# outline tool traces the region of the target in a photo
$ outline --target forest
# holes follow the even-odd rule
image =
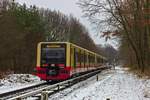
[[[79,4],[82,9],[84,13],[84,15],[88,18],[90,22],[94,24],[96,28],[106,39],[106,40],[111,39],[116,39],[119,44],[119,49],[118,47],[119,53],[119,59],[121,63],[122,64],[126,67],[128,67],[132,69],[138,70],[142,73],[146,73],[149,74],[150,70],[150,1],[148,0],[80,0]]]
[[[49,9],[37,8],[36,6],[32,6],[28,7],[24,4],[25,5],[21,5],[17,3],[8,1],[9,0],[3,0],[0,5],[0,38],[1,36],[0,43],[0,69],[1,73],[4,72],[23,73],[32,73],[36,65],[36,53],[37,43],[41,41],[65,41],[73,43],[78,45],[82,47],[98,53],[102,53],[102,52],[101,48],[97,47],[89,35],[89,34],[86,28],[80,23],[78,19],[77,19],[71,15],[67,16],[58,11],[52,11]]]
[[[87,29],[81,24],[79,20],[71,15],[65,15],[58,11],[52,11],[49,9],[40,8],[33,6],[27,7],[25,4],[21,5],[12,1],[6,0],[2,0],[0,3],[0,38],[1,36],[0,43],[1,43],[0,48],[0,71],[7,70],[12,70],[16,73],[21,72],[25,72],[23,73],[30,72],[35,67],[36,57],[36,47],[38,42],[43,41],[65,41],[74,43],[82,47],[101,54],[107,57],[113,63],[113,59],[117,59],[122,64],[126,67],[131,67],[129,68],[138,70],[142,73],[149,73],[150,69],[150,14],[149,12],[150,4],[149,0],[106,0],[102,1],[98,0],[79,0],[78,4],[82,10],[85,18],[86,16],[91,23],[91,24],[95,25],[94,27],[101,36],[106,38],[106,42],[109,39],[113,39],[117,41],[119,45],[118,48],[119,53],[113,52],[115,53],[110,53],[113,49],[110,45],[105,48],[96,45],[91,38]],[[105,52],[107,49],[107,47],[112,50],[108,50],[110,52]]]

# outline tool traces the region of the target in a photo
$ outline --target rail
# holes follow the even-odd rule
[[[92,76],[97,74],[103,70],[103,69],[107,69],[105,68],[100,68],[96,70],[95,70],[92,72],[82,75],[78,77],[73,78],[62,82],[51,85],[50,86],[46,86],[40,89],[34,90],[34,91],[23,94],[13,97],[12,97],[8,99],[7,97],[7,100],[16,100],[21,100],[28,97],[34,96],[38,94],[43,94],[43,91],[49,91],[47,93],[49,94],[47,95],[55,93],[60,90],[63,89],[64,89],[74,84],[84,80]],[[0,100],[6,100],[6,99],[1,98],[3,99],[1,99],[0,97]]]

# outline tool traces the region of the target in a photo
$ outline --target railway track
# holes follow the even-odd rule
[[[94,70],[89,73],[84,74],[80,76],[69,79],[65,81],[59,82],[58,83],[54,82],[47,83],[47,82],[32,86],[24,88],[17,90],[12,91],[5,93],[0,94],[0,100],[19,100],[24,99],[28,97],[38,96],[37,95],[39,96],[37,97],[44,98],[43,96],[46,95],[48,96],[57,92],[68,87],[73,85],[90,77],[99,73],[103,70],[107,68],[102,68],[100,69]]]
[[[27,87],[16,90],[14,90],[0,94],[0,100],[6,100],[12,97],[14,97],[18,95],[24,94],[32,91],[46,86],[50,84],[51,85],[55,83],[49,83],[45,82],[43,83],[44,82],[31,86]]]

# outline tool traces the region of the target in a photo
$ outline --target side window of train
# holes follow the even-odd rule
[[[86,52],[84,50],[84,61],[86,65],[87,59]]]
[[[89,58],[88,54],[86,54],[87,62],[88,63],[89,62]]]
[[[76,65],[79,61],[79,53],[77,49],[76,48],[74,49],[75,53],[75,59]]]
[[[92,54],[92,63],[94,63],[94,58]]]
[[[83,64],[85,61],[85,57],[84,53],[80,54],[82,55],[82,60],[81,60]]]
[[[90,65],[90,54],[88,54],[87,57],[87,61],[89,65],[88,66]]]
[[[90,58],[89,54],[87,55],[88,63],[90,63]]]
[[[99,57],[97,57],[97,61],[99,64]]]
[[[91,63],[93,63],[93,55],[91,55]]]
[[[88,56],[88,61],[90,64],[90,53]]]
[[[80,49],[77,53],[77,58],[78,56],[77,60],[78,58],[78,63],[82,62],[81,61],[81,54]]]
[[[74,59],[73,57],[74,61],[74,67],[76,67],[77,55],[76,54],[76,50],[73,46],[74,55]]]
[[[90,64],[92,59],[91,58],[91,53],[89,56],[89,60]]]
[[[75,59],[74,50],[73,46],[71,46],[71,66],[75,67]]]
[[[79,52],[80,57],[80,65],[83,61],[83,54],[81,50],[79,51],[80,53]]]
[[[83,54],[80,49],[80,61],[82,64],[83,60]]]

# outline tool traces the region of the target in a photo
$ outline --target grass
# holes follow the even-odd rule
[[[13,73],[13,72],[9,70],[7,71],[0,71],[0,79],[4,78],[8,75]]]
[[[136,74],[139,78],[146,78],[150,79],[150,66],[149,68],[145,68],[143,73],[140,68],[139,70],[137,67],[132,67],[134,66],[130,67],[132,66],[128,67],[130,66],[124,66],[129,68],[129,72]]]

